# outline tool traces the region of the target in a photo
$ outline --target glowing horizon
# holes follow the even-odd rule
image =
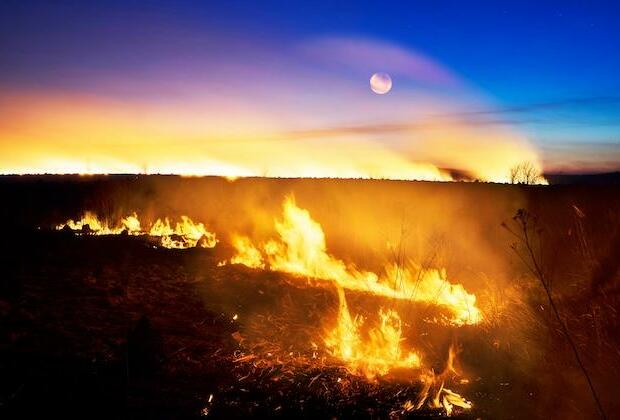
[[[418,53],[375,41],[334,39],[320,41],[321,61],[329,52],[334,57],[347,57],[341,46],[354,41],[358,51],[365,51],[363,59],[349,56],[348,63],[362,68],[365,61],[393,62],[391,70],[399,82],[416,81],[427,87],[402,88],[379,99],[364,85],[353,85],[341,76],[302,72],[284,81],[278,89],[281,99],[267,98],[252,91],[252,86],[240,86],[223,96],[190,98],[184,95],[160,101],[51,90],[24,91],[11,89],[0,101],[0,146],[0,173],[108,174],[119,173],[163,173],[192,176],[209,175],[232,177],[376,178],[381,179],[448,181],[453,179],[444,168],[462,171],[482,181],[507,182],[510,168],[523,161],[530,161],[541,170],[541,158],[529,141],[514,128],[501,122],[483,122],[470,120],[462,115],[465,111],[489,101],[438,64]],[[294,101],[307,93],[306,84],[318,83],[324,88],[303,104],[282,109],[282,102]],[[303,52],[312,51],[316,43],[308,43]],[[357,116],[372,115],[360,123]],[[447,99],[442,93],[445,88],[451,92]]]
[[[613,125],[600,125],[587,130],[604,139],[584,144],[581,132],[564,123],[555,125],[556,108],[576,106],[589,108],[618,105],[614,95],[574,100],[505,102],[497,88],[487,87],[487,79],[471,79],[471,71],[434,49],[433,45],[357,31],[331,31],[317,28],[287,37],[254,37],[257,28],[213,26],[173,19],[157,10],[139,13],[137,26],[118,9],[103,10],[85,27],[79,23],[87,10],[64,11],[77,17],[63,26],[51,17],[65,9],[60,6],[40,15],[40,27],[28,24],[33,18],[27,9],[14,11],[15,19],[7,21],[8,58],[0,70],[0,174],[67,174],[162,173],[182,175],[360,178],[449,181],[451,177],[445,167],[484,181],[506,182],[512,166],[528,160],[540,171],[598,171],[620,169],[620,149],[613,140]],[[389,92],[380,96],[371,91],[368,79],[375,73],[389,74],[393,83]],[[568,140],[544,140],[552,136]],[[607,117],[608,110],[595,115]]]

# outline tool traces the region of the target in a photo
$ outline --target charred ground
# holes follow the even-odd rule
[[[169,250],[155,247],[143,238],[79,236],[47,229],[87,208],[112,215],[129,208],[174,209],[182,199],[167,193],[175,188],[184,189],[188,207],[230,196],[220,207],[237,223],[239,209],[225,208],[254,188],[264,192],[258,200],[276,208],[281,194],[310,192],[328,197],[339,191],[356,201],[366,194],[387,205],[390,193],[401,202],[400,191],[406,188],[430,197],[435,189],[448,196],[469,197],[481,207],[493,207],[497,200],[505,210],[492,227],[480,227],[488,237],[495,238],[502,222],[511,222],[512,210],[527,206],[545,228],[543,250],[560,308],[598,387],[610,418],[618,408],[613,389],[619,384],[614,374],[620,366],[618,250],[620,199],[618,187],[515,187],[467,184],[398,183],[378,181],[341,181],[243,180],[241,185],[218,179],[108,177],[98,178],[21,177],[1,179],[2,215],[8,225],[2,237],[0,291],[0,413],[8,418],[62,414],[68,417],[169,418],[270,416],[335,417],[441,416],[440,411],[402,413],[402,403],[416,396],[416,385],[389,380],[373,384],[350,377],[336,367],[294,369],[292,360],[266,364],[237,363],[268,329],[263,349],[304,356],[304,349],[294,346],[310,327],[319,328],[321,316],[334,306],[336,297],[331,289],[298,287],[287,276],[234,266],[218,267],[218,263],[232,255],[225,236],[215,249]],[[468,371],[470,382],[462,391],[476,406],[467,416],[489,418],[578,418],[595,414],[586,386],[534,280],[528,278],[512,255],[507,242],[492,241],[513,269],[510,283],[478,287],[479,297],[498,304],[483,326],[459,330],[462,367]],[[439,370],[451,332],[434,326],[414,324],[422,308],[413,308],[405,320],[434,338],[423,343],[437,354],[433,366]],[[351,306],[362,312],[380,304],[365,295],[352,295]],[[233,223],[225,218],[216,220],[214,205],[201,219],[218,227]],[[464,214],[485,213],[491,210],[467,209]]]

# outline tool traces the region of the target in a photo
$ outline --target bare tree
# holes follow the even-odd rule
[[[538,183],[542,178],[542,174],[531,161],[524,161],[517,164],[510,169],[509,179],[510,183],[515,184],[519,184],[532,185]]]

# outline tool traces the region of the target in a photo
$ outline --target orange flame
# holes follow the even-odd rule
[[[163,222],[160,218],[153,224],[149,231],[149,235],[161,237],[162,246],[169,248],[181,249],[199,246],[205,248],[212,248],[216,246],[217,241],[214,233],[207,231],[203,223],[195,223],[187,216],[181,216],[181,222],[177,222],[173,228],[171,227],[170,220],[166,217]]]
[[[284,272],[331,282],[345,289],[367,292],[375,295],[403,300],[428,302],[448,308],[453,315],[447,320],[454,325],[475,324],[482,320],[482,315],[476,304],[476,296],[467,292],[461,284],[453,284],[446,280],[445,270],[437,269],[423,269],[410,263],[418,272],[414,274],[409,268],[389,264],[381,276],[373,272],[361,270],[334,257],[327,252],[324,233],[320,225],[312,219],[308,211],[297,207],[293,197],[286,197],[283,207],[283,219],[275,221],[275,228],[279,236],[279,240],[271,240],[259,247],[255,246],[249,238],[233,236],[232,244],[238,253],[229,261],[233,264],[242,264],[255,268],[261,268],[267,266],[270,270]]]
[[[196,247],[213,248],[218,243],[215,234],[207,230],[203,223],[195,223],[187,216],[181,216],[181,221],[176,223],[173,228],[168,218],[157,219],[148,230],[143,230],[138,215],[135,213],[123,219],[117,225],[111,225],[105,220],[100,220],[94,212],[86,211],[81,219],[75,221],[71,219],[64,223],[56,226],[57,231],[68,228],[72,230],[95,235],[116,235],[126,232],[130,235],[147,235],[158,238],[162,247],[174,249],[183,249]]]
[[[401,318],[395,309],[381,308],[378,313],[379,324],[368,327],[363,324],[367,321],[360,315],[352,316],[346,300],[345,290],[361,291],[383,297],[412,301],[424,301],[450,309],[451,316],[448,321],[454,325],[475,324],[481,322],[482,314],[476,306],[476,297],[459,284],[452,284],[445,279],[445,270],[417,268],[416,276],[410,268],[390,265],[385,268],[385,274],[380,276],[375,273],[361,270],[334,257],[327,252],[324,232],[319,224],[312,219],[308,211],[297,207],[293,197],[286,197],[283,206],[283,219],[275,221],[275,229],[279,237],[257,246],[248,237],[233,235],[231,242],[237,253],[228,261],[219,264],[242,264],[249,267],[289,273],[324,281],[335,286],[339,300],[337,317],[334,323],[327,328],[323,340],[331,355],[343,362],[350,373],[373,380],[396,370],[403,370],[422,383],[422,389],[416,402],[408,401],[403,405],[403,412],[419,409],[423,406],[434,408],[443,408],[449,417],[455,408],[470,409],[473,405],[460,395],[444,387],[444,383],[451,377],[459,375],[454,366],[456,355],[454,348],[450,348],[446,368],[438,375],[423,366],[421,354],[414,349],[405,349]]]
[[[335,328],[329,332],[325,340],[327,347],[331,349],[333,355],[347,362],[349,370],[356,374],[362,374],[371,379],[379,375],[385,375],[393,368],[419,368],[421,364],[420,356],[414,352],[405,353],[401,350],[402,334],[401,321],[397,312],[391,309],[379,311],[380,325],[368,331],[368,340],[363,340],[360,334],[359,328],[365,320],[360,316],[352,318],[349,312],[343,288],[338,287],[339,305],[338,319]]]

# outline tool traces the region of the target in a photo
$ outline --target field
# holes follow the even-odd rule
[[[600,413],[585,375],[586,371],[607,418],[617,417],[620,357],[620,187],[611,185],[518,186],[475,183],[444,183],[367,180],[338,180],[183,178],[170,176],[24,177],[0,177],[1,215],[4,222],[0,258],[0,414],[1,418],[49,416],[113,418],[292,417],[442,418],[446,413],[445,405],[431,406],[430,399],[416,409],[412,408],[424,387],[418,376],[400,368],[369,376],[369,365],[357,366],[339,358],[325,347],[326,327],[342,314],[342,300],[333,283],[290,269],[270,269],[235,263],[235,234],[250,238],[257,247],[279,237],[290,248],[282,229],[288,199],[323,230],[329,261],[346,262],[346,272],[381,273],[387,267],[415,266],[421,274],[437,267],[452,284],[458,283],[475,296],[482,319],[457,325],[444,322],[447,308],[430,300],[400,299],[345,286],[349,312],[363,316],[369,329],[381,307],[398,311],[401,347],[413,347],[423,355],[424,365],[450,389],[472,403],[472,408],[453,407],[454,418],[594,418]],[[70,219],[78,219],[86,210],[96,213],[101,220],[117,221],[135,212],[143,222],[184,215],[203,224],[219,240],[213,248],[168,249],[150,235],[98,235],[56,227]],[[455,350],[454,372],[440,376],[451,348]],[[306,231],[301,245],[316,238]]]

